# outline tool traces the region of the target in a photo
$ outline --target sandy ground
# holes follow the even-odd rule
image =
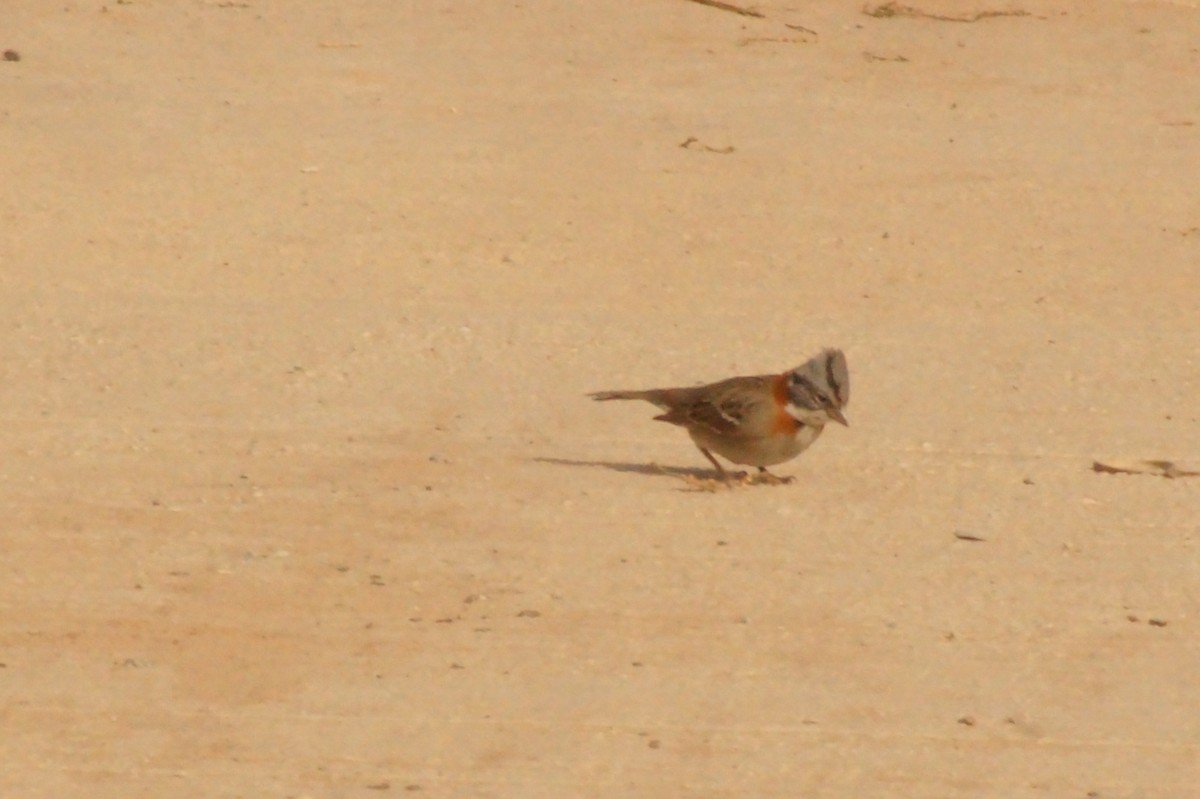
[[[10,0],[0,32],[21,60],[0,62],[1,331],[0,795],[11,797],[888,797],[1183,799],[1200,795],[1200,480],[1092,473],[1096,457],[1165,458],[1200,467],[1200,9],[1197,2],[913,2],[920,12],[873,18],[854,2],[757,2],[758,19],[681,0],[484,3]],[[798,483],[705,494],[651,468],[707,465],[679,430],[650,421],[650,406],[589,403],[583,393],[784,370],[826,344],[845,348],[854,381],[849,420],[784,468]]]

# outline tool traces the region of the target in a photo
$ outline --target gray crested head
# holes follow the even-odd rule
[[[849,378],[846,360],[842,350],[830,348],[823,351],[803,364],[786,373],[789,398],[787,410],[797,420],[807,425],[820,426],[832,421],[849,426],[842,410],[849,402]]]

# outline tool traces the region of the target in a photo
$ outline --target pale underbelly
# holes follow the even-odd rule
[[[736,464],[754,466],[771,466],[791,460],[811,445],[821,434],[823,427],[802,426],[795,436],[775,436],[756,440],[710,435],[706,431],[688,430],[696,445],[715,453]]]

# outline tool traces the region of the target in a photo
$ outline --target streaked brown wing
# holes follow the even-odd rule
[[[695,389],[688,398],[655,419],[683,426],[705,427],[718,434],[725,435],[736,434],[745,420],[763,401],[761,388],[746,382],[760,378],[735,378]]]

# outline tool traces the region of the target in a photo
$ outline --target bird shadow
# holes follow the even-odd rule
[[[757,484],[758,481],[742,472],[735,473],[731,481],[724,480],[716,470],[697,467],[669,467],[654,463],[637,463],[602,461],[587,461],[548,457],[533,457],[530,461],[562,466],[593,468],[601,468],[619,472],[671,478],[683,482],[686,487],[679,489],[684,491],[710,493],[745,486]]]
[[[719,475],[715,470],[698,467],[669,467],[660,465],[656,463],[637,463],[602,461],[588,461],[567,459],[551,457],[533,457],[531,461],[562,466],[601,468],[624,473],[633,473],[651,476],[684,477],[691,477],[699,479],[718,479]]]

